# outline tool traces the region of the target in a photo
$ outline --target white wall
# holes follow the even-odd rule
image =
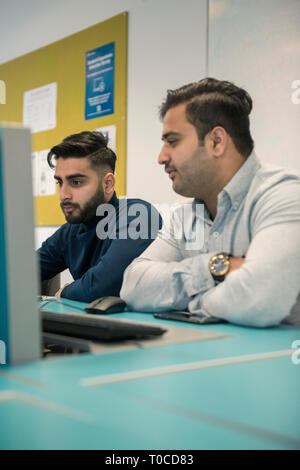
[[[253,0],[249,1],[233,0],[210,0],[209,17],[209,74],[234,82],[248,91],[252,97],[254,106],[250,118],[251,128],[255,143],[256,152],[262,161],[300,169],[299,147],[300,125],[300,104],[294,104],[291,99],[296,90],[290,87],[295,80],[300,80],[300,0]]]

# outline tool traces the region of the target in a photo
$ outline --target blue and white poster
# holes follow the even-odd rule
[[[115,43],[113,42],[100,47],[86,53],[86,88],[85,111],[85,118],[86,120],[107,115],[114,113],[114,82],[115,60]]]

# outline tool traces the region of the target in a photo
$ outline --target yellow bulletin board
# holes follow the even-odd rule
[[[116,189],[118,196],[126,195],[126,104],[127,82],[127,25],[128,13],[124,12],[112,18],[37,50],[4,64],[0,65],[0,79],[6,83],[6,104],[0,106],[0,121],[23,123],[23,102],[24,92],[56,82],[57,86],[56,128],[32,134],[32,151],[37,152],[49,149],[68,135],[86,130],[91,131],[99,127],[116,126],[116,152],[117,156],[116,175]],[[86,53],[100,47],[114,42],[114,113],[85,120],[86,82]],[[36,226],[61,225],[65,220],[59,204],[58,189],[56,189],[56,195],[35,197]]]

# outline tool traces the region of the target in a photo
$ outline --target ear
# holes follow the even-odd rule
[[[113,173],[109,172],[107,173],[106,173],[102,179],[102,185],[105,196],[110,197],[114,190],[115,184],[115,176]]]
[[[207,144],[211,155],[217,158],[223,155],[227,147],[228,143],[228,134],[223,127],[219,126],[217,126],[212,129],[206,137],[207,137]]]

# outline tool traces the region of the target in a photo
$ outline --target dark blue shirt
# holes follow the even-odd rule
[[[60,297],[86,302],[90,302],[95,299],[104,296],[118,296],[121,288],[124,271],[134,258],[138,257],[154,240],[161,225],[161,218],[157,210],[148,202],[138,199],[118,199],[115,192],[108,205],[101,205],[102,215],[96,216],[86,224],[64,224],[50,237],[44,242],[38,252],[40,260],[41,280],[49,279],[68,268],[75,281],[63,289]]]

